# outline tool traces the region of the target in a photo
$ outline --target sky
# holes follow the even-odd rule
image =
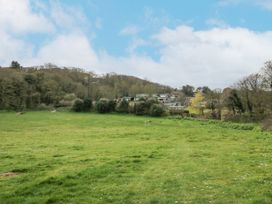
[[[272,0],[152,0],[0,0],[0,66],[9,66],[12,60],[17,60],[22,66],[36,66],[51,63],[61,66],[77,67],[100,74],[113,72],[120,74],[132,75],[178,88],[186,84],[196,86],[208,86],[212,88],[223,88],[232,85],[244,76],[259,71],[266,61],[272,59]]]

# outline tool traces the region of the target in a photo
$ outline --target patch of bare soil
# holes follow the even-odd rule
[[[17,173],[11,172],[5,172],[7,173],[2,173],[1,172],[0,177],[13,177],[19,175]]]

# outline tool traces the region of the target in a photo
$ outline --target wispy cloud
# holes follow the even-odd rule
[[[144,18],[145,22],[148,26],[157,27],[165,26],[169,24],[170,20],[169,16],[167,14],[164,10],[160,11],[160,13],[155,13],[153,9],[148,7],[145,7],[144,10]]]
[[[225,28],[230,26],[223,20],[218,18],[217,18],[211,18],[207,20],[206,23],[208,25],[214,27],[218,27]]]
[[[132,39],[132,40],[127,50],[128,50],[128,53],[133,54],[137,48],[147,45],[147,43],[144,39],[140,38],[136,38]]]
[[[140,32],[140,28],[138,26],[132,25],[130,25],[125,27],[120,31],[120,35],[135,35],[139,33]]]
[[[272,11],[272,0],[256,0],[256,4],[260,6],[265,9]]]
[[[217,6],[222,7],[230,6],[233,5],[237,5],[243,2],[245,0],[220,0],[216,2]],[[252,0],[247,0],[250,1]]]
[[[272,10],[272,0],[219,0],[217,3],[217,5],[221,6],[225,7],[223,6],[238,5],[243,3],[244,4],[250,4],[256,6],[258,6],[264,9],[268,10]]]

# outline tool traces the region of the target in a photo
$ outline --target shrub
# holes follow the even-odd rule
[[[88,112],[91,111],[92,107],[92,100],[89,98],[85,98],[83,101],[83,110],[84,112]]]
[[[115,100],[109,100],[108,103],[109,112],[114,112],[116,108],[116,104]]]
[[[136,114],[135,113],[135,102],[130,102],[128,108],[128,113]]]
[[[261,125],[263,130],[265,130],[272,131],[272,115],[270,116],[269,116],[265,119],[262,121]]]
[[[150,109],[153,104],[158,104],[158,101],[153,99],[149,99],[145,101],[139,101],[135,102],[134,107],[134,113],[137,115],[149,115],[150,113]]]
[[[46,103],[42,103],[37,106],[37,110],[45,111],[49,111],[55,108],[51,105],[52,106],[48,105],[44,104]]]
[[[243,123],[247,123],[256,122],[264,120],[265,116],[266,115],[259,115],[255,114],[251,115],[246,113],[242,114],[238,114],[234,115],[232,114],[228,114],[224,115],[224,121],[237,122]]]
[[[151,98],[151,99],[146,100],[146,108],[149,109],[150,109],[153,104],[158,104],[159,102],[155,99]]]
[[[116,109],[117,112],[122,113],[128,113],[129,111],[129,105],[128,101],[127,101],[123,99],[124,100],[122,100],[119,102],[118,103]]]
[[[179,109],[169,108],[169,114],[172,115],[178,115],[183,116],[184,111],[181,109]]]
[[[59,107],[69,107],[73,106],[74,102],[76,99],[76,95],[73,93],[69,94],[64,95],[63,99],[59,101]]]
[[[76,99],[73,104],[72,109],[73,111],[78,112],[82,112],[84,109],[84,104],[83,100],[79,99]]]
[[[134,105],[134,111],[136,112],[133,112],[137,115],[143,115],[148,114],[148,110],[146,109],[146,105],[144,101],[138,101],[140,102],[136,102]]]
[[[163,105],[157,104],[153,104],[150,109],[150,115],[154,117],[160,117],[165,113],[165,109]]]
[[[76,99],[77,98],[75,94],[73,93],[68,93],[70,94],[65,94],[63,98],[64,100],[68,101],[72,101]]]
[[[96,109],[98,113],[106,113],[110,112],[109,101],[108,99],[100,99],[100,100],[96,102]]]

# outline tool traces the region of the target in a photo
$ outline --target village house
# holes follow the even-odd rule
[[[133,99],[136,101],[138,101],[142,98],[147,99],[151,96],[148,94],[142,93],[140,94],[136,94],[136,97]]]

